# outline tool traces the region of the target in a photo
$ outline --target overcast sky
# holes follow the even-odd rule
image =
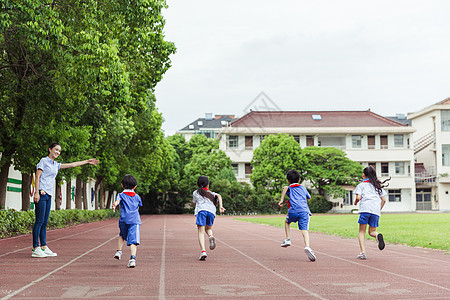
[[[164,118],[163,129],[169,136],[206,113],[244,115],[257,96],[263,91],[273,102],[275,107],[284,110],[368,110],[386,116],[393,116],[399,113],[413,112],[450,97],[450,0],[371,1],[319,0],[229,0],[225,1],[205,0],[167,0],[168,9],[164,11],[166,40],[174,42],[178,52],[171,56],[172,66],[156,88],[157,106]]]

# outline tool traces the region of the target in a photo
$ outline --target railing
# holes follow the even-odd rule
[[[416,173],[415,176],[415,182],[418,183],[432,183],[436,182],[436,174],[431,173],[427,172],[423,173]]]
[[[433,132],[430,132],[419,139],[414,143],[414,154],[416,154],[424,149],[436,141],[435,132],[436,131],[431,131]]]

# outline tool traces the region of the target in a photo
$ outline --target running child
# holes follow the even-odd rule
[[[204,234],[207,233],[209,237],[209,246],[210,250],[214,250],[216,246],[215,239],[213,235],[212,228],[216,213],[216,206],[219,202],[219,209],[221,214],[226,210],[222,205],[222,198],[220,194],[209,191],[209,178],[206,176],[200,176],[197,181],[198,189],[193,192],[193,202],[195,206],[195,210],[194,214],[196,217],[196,223],[198,230],[198,239],[201,250],[201,254],[199,260],[203,261],[206,259],[207,255],[205,248]]]
[[[118,241],[118,246],[114,258],[120,260],[122,256],[122,248],[125,241],[127,242],[127,246],[130,246],[131,254],[127,267],[134,268],[136,265],[136,257],[137,247],[140,243],[140,227],[141,221],[139,213],[139,206],[142,206],[142,202],[140,196],[133,191],[137,185],[137,180],[134,176],[127,174],[122,180],[122,187],[124,188],[123,192],[118,194],[116,201],[112,204],[113,212],[115,208],[120,205],[119,231],[120,230]]]
[[[288,213],[285,222],[285,230],[286,238],[281,245],[281,247],[287,247],[291,245],[290,232],[290,223],[294,222],[298,222],[298,226],[304,239],[305,246],[304,250],[310,260],[315,262],[316,257],[313,251],[310,247],[309,231],[309,221],[311,213],[306,200],[312,198],[305,187],[299,184],[300,176],[299,172],[296,170],[290,170],[287,174],[287,180],[290,186],[285,186],[282,192],[281,199],[278,205],[282,208],[285,195],[289,197],[288,203],[289,207]]]
[[[377,228],[379,225],[379,220],[382,208],[384,207],[386,200],[386,193],[383,187],[387,187],[383,184],[391,178],[381,182],[378,180],[375,169],[371,166],[364,168],[362,176],[364,182],[358,184],[354,192],[356,195],[355,205],[359,204],[359,232],[358,237],[360,249],[360,253],[357,257],[357,259],[366,260],[365,240],[365,236],[367,224],[369,224],[369,235],[376,238],[379,250],[383,250],[385,246],[383,235],[377,232]]]

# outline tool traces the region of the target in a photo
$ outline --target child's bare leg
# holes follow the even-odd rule
[[[117,250],[120,250],[121,252],[124,242],[126,241],[120,236],[119,235],[118,242]]]
[[[203,226],[197,225],[198,229],[198,239],[201,250],[201,251],[205,251],[205,245],[204,238],[205,230],[205,226]]]
[[[137,245],[135,244],[131,244],[130,247],[131,255],[132,255],[136,256],[137,250]]]
[[[289,224],[286,220],[285,223],[285,229],[286,239],[290,239],[290,222]]]
[[[310,247],[309,232],[308,230],[301,230],[302,235],[303,235],[305,246],[306,247]]]
[[[369,225],[369,235],[375,238],[377,237],[378,233],[376,230],[378,229],[375,227],[373,227]]]
[[[207,226],[206,225],[205,230],[208,235],[208,236],[212,236],[213,234],[212,230],[212,226]]]
[[[358,238],[360,247],[360,251],[361,253],[365,253],[365,236],[367,225],[368,224],[359,224],[359,231]]]

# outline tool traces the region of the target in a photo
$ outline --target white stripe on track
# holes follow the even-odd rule
[[[161,258],[160,278],[159,291],[159,298],[160,300],[164,300],[165,298],[165,259],[166,239],[166,215],[164,218],[163,236],[163,240]]]
[[[61,240],[75,236],[86,233],[92,231],[100,229],[112,225],[104,225],[104,226],[91,229],[81,232],[70,235],[55,239],[51,240],[49,240],[49,242],[53,242]],[[0,257],[1,257],[18,252],[26,250],[28,250],[33,247],[32,246],[28,246],[30,247],[27,247],[19,249],[1,254],[0,253]],[[30,234],[26,234],[27,238],[28,238]],[[68,226],[67,228],[69,228]],[[55,228],[54,230],[56,230]]]
[[[53,274],[66,267],[93,251],[98,249],[113,240],[117,238],[117,236],[114,236],[108,240],[96,247],[95,247],[79,256],[73,259],[67,263],[59,267],[52,271],[37,279],[17,290],[13,292],[2,298],[1,299],[1,300],[5,300],[10,298],[41,281]]]
[[[381,272],[409,280],[415,281],[420,283],[438,288],[448,291],[450,291],[450,289],[442,286],[427,282],[414,278],[399,274],[395,273],[385,270],[370,266],[339,257],[329,254],[315,250],[314,251],[314,252],[326,256],[343,261],[360,266]],[[237,229],[232,228],[228,226],[222,226],[229,228],[233,230],[239,231],[244,233],[249,234],[262,238],[273,241],[278,242],[277,240],[260,235]],[[302,247],[291,245],[291,246],[303,249]]]
[[[311,296],[315,297],[319,299],[325,300],[327,299],[309,290],[295,282],[278,273],[267,267],[260,262],[241,251],[234,247],[226,243],[222,240],[216,238],[219,242],[225,245],[239,253],[248,259],[252,261],[260,266],[266,270],[286,281],[290,283],[296,287],[302,290]]]

